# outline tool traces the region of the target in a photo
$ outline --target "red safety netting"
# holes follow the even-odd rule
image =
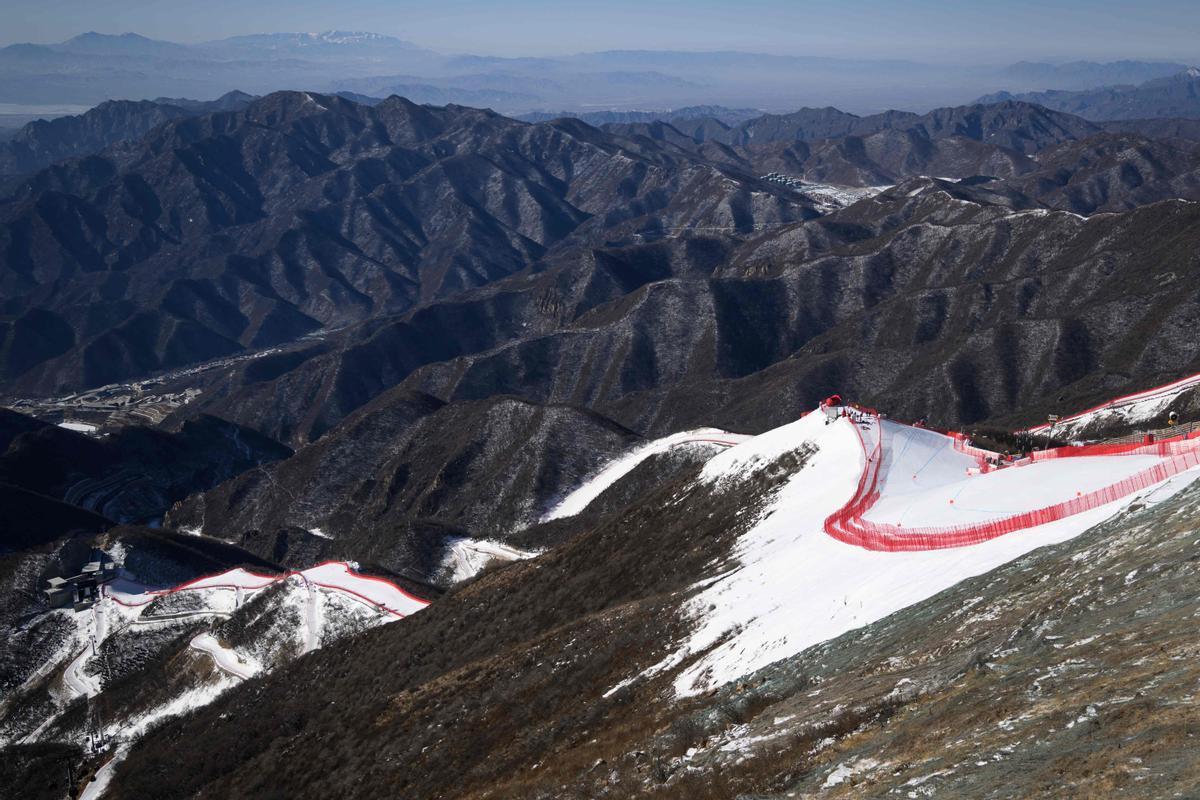
[[[1111,399],[1105,402],[1081,412],[1076,413],[1057,421],[1054,425],[1062,425],[1101,411],[1116,409],[1142,402],[1164,398],[1184,391],[1200,384],[1200,374],[1196,374],[1165,385]],[[1037,434],[1048,430],[1052,427],[1050,423],[1045,423],[1025,429],[1021,432]]]
[[[350,588],[309,578],[303,571],[292,570],[276,575],[261,574],[242,569],[247,574],[264,582],[252,585],[232,583],[205,583],[215,578],[225,575],[232,570],[200,577],[171,588],[144,592],[146,598],[136,602],[123,600],[114,595],[106,595],[119,605],[134,608],[147,605],[160,597],[184,591],[215,589],[257,591],[276,582],[298,575],[312,585],[338,591],[355,597],[394,616],[403,617],[407,615]],[[412,594],[393,582],[381,577],[365,575],[352,570],[347,562],[337,561],[324,561],[309,569],[332,565],[342,566],[358,580],[374,581],[386,585],[400,594],[422,605],[428,605],[430,601]]]
[[[1064,451],[1081,451],[1048,456],[1053,457],[1096,455],[1151,455],[1163,457],[1163,461],[1103,488],[1084,493],[1064,502],[990,521],[951,526],[905,527],[900,525],[866,520],[864,516],[879,498],[879,472],[883,457],[882,430],[873,445],[868,446],[856,425],[855,431],[864,450],[865,464],[854,494],[844,506],[825,520],[825,531],[839,541],[877,551],[918,551],[949,548],[981,543],[1008,534],[1056,521],[1100,507],[1162,482],[1186,470],[1200,465],[1200,439],[1194,436],[1150,444],[1069,448],[1059,448]]]
[[[1165,458],[1193,450],[1200,444],[1200,430],[1191,433],[1150,442],[1118,443],[1105,443],[1086,445],[1071,446],[1034,451],[1013,464],[1019,466],[1052,459],[1095,456],[1128,455],[1147,455]]]

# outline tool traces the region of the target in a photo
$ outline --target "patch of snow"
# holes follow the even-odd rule
[[[311,652],[319,647],[322,624],[321,605],[317,591],[305,576],[303,580],[305,591],[305,633],[304,653]]]
[[[1151,419],[1163,412],[1181,395],[1200,386],[1200,374],[1187,377],[1166,385],[1124,396],[1087,410],[1067,417],[1055,423],[1053,430],[1056,436],[1071,438],[1096,423],[1112,424],[1119,423],[1134,425]],[[1047,423],[1027,429],[1030,433],[1047,433],[1051,424]]]
[[[358,574],[349,562],[329,562],[304,570],[300,573],[309,581],[318,586],[339,590],[344,593],[384,609],[397,616],[404,616],[423,610],[429,603],[405,592],[394,584],[386,580]]]
[[[449,581],[456,583],[472,577],[480,572],[489,561],[497,560],[506,562],[527,559],[538,555],[540,551],[527,551],[491,540],[461,537],[451,540],[440,568]]]
[[[581,512],[607,489],[638,466],[643,461],[653,455],[681,446],[728,447],[746,441],[749,437],[712,428],[705,428],[670,435],[642,445],[610,462],[564,498],[541,518],[542,522],[573,516]]]
[[[120,746],[114,752],[110,758],[95,774],[92,780],[85,786],[84,790],[79,796],[79,800],[99,800],[103,795],[111,781],[115,768],[124,758],[128,750],[126,746]]]
[[[934,778],[945,775],[951,774],[955,771],[952,769],[945,769],[935,771],[926,775],[911,779],[902,785],[912,787],[919,786],[928,781]]]
[[[859,773],[876,767],[880,764],[877,760],[869,758],[862,758],[852,764],[840,764],[830,772],[822,786],[823,789],[833,788]]]
[[[1096,718],[1097,716],[1097,709],[1095,705],[1088,705],[1085,710],[1085,712],[1075,719],[1071,721],[1066,725],[1066,729],[1072,729],[1076,724],[1080,724]]]
[[[234,650],[223,646],[211,633],[200,633],[190,641],[190,647],[211,657],[213,661],[220,670],[234,677],[244,680],[251,678],[261,670],[260,665]]]
[[[98,432],[98,426],[92,424],[76,421],[64,421],[58,423],[58,427],[77,432],[88,434],[92,434]]]

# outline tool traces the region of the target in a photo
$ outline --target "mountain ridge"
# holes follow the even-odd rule
[[[1036,103],[1057,110],[1078,115],[1097,122],[1157,118],[1200,118],[1200,69],[1190,67],[1173,75],[1152,79],[1136,85],[1129,84],[1108,86],[1087,90],[1055,90],[1017,94],[1005,92],[981,97],[978,102],[991,102],[1013,99]]]

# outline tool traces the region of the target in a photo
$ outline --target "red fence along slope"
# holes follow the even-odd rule
[[[948,548],[977,544],[1002,536],[1049,523],[1098,508],[1160,483],[1200,464],[1200,438],[1193,436],[1145,445],[1104,445],[1064,448],[1039,454],[1023,464],[1057,458],[1132,456],[1152,456],[1161,458],[1159,462],[1103,487],[1083,492],[1057,503],[980,522],[943,526],[904,526],[900,524],[869,520],[864,517],[880,498],[880,472],[886,454],[883,431],[878,415],[868,414],[862,425],[853,425],[864,452],[864,466],[854,494],[844,506],[826,519],[824,527],[829,535],[843,542],[875,551],[916,551]],[[1020,469],[1020,464],[1007,469]]]

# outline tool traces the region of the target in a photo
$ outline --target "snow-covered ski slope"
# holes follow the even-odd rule
[[[90,797],[101,797],[113,764],[122,760],[130,745],[157,721],[204,705],[239,683],[360,630],[392,622],[423,609],[428,603],[384,579],[360,574],[347,562],[326,562],[304,570],[269,576],[238,568],[193,580],[169,589],[148,589],[127,573],[109,585],[98,603],[82,612],[59,611],[75,621],[76,633],[45,668],[64,662],[62,688],[53,692],[56,710],[43,725],[23,739],[31,743],[77,698],[103,696],[104,682],[100,676],[107,663],[104,644],[115,637],[117,647],[136,646],[135,637],[156,631],[180,630],[179,626],[203,626],[187,641],[187,651],[212,666],[211,674],[191,674],[188,685],[164,702],[134,711],[128,718],[109,720],[108,732],[118,731],[113,759],[90,790]],[[236,647],[225,640],[222,626],[239,616],[252,622],[253,634],[242,633]],[[272,586],[279,590],[265,597],[262,593]],[[257,596],[264,601],[256,607],[249,605]]]
[[[1174,400],[1184,393],[1200,387],[1200,374],[1196,374],[1165,385],[1119,397],[1078,413],[1065,417],[1053,425],[1056,436],[1071,437],[1098,424],[1118,423],[1135,424],[1149,420],[1166,410]],[[1051,427],[1050,422],[1026,429],[1027,433],[1040,434],[1048,433]]]
[[[475,576],[493,561],[508,562],[535,557],[539,551],[524,550],[493,540],[462,537],[450,541],[441,566],[441,571],[450,583],[456,583]]]
[[[394,621],[424,608],[429,602],[415,597],[385,579],[358,574],[346,562],[326,562],[301,571],[266,576],[240,568],[199,578],[166,590],[148,590],[126,577],[108,586],[101,601],[88,610],[73,615],[77,629],[73,645],[76,649],[64,671],[64,685],[68,697],[95,696],[102,690],[94,665],[97,650],[110,635],[118,634],[133,626],[176,624],[183,620],[226,619],[258,592],[279,582],[294,582],[303,600],[303,652],[320,647],[324,617],[330,613],[343,617],[350,613],[366,626]],[[235,678],[244,679],[262,669],[253,659],[224,648],[207,632],[194,638],[192,648],[210,656],[218,668]],[[184,593],[194,599],[181,610],[154,608],[152,602]]]
[[[182,592],[220,589],[232,591],[235,606],[240,597],[297,575],[308,584],[336,592],[361,601],[398,618],[417,612],[428,605],[428,601],[415,597],[386,579],[358,574],[345,562],[324,562],[308,569],[276,575],[265,575],[238,568],[214,575],[196,579],[167,590],[122,591],[126,586],[118,585],[109,593],[118,604],[128,607],[145,606],[160,596]]]
[[[679,665],[689,656],[700,655],[675,680],[676,693],[688,696],[729,681],[925,599],[969,577],[985,573],[1036,548],[1072,538],[1132,504],[1159,502],[1200,476],[1200,437],[1148,448],[1081,449],[994,470],[960,439],[863,414],[856,420],[816,413],[716,454],[705,466],[699,480],[731,487],[790,452],[810,447],[816,450],[774,496],[736,546],[737,566],[703,587],[686,605],[694,626],[692,636],[652,672]]]
[[[846,504],[826,520],[825,532],[841,541],[874,550],[925,550],[976,544],[1088,511],[1152,486],[1200,464],[1200,439],[1186,438],[1143,445],[1103,445],[1039,451],[1007,468],[993,469],[981,451],[966,445],[961,439],[884,420],[872,412],[864,412],[861,424],[851,425],[863,448],[864,466],[856,492]]]
[[[731,447],[746,441],[751,437],[714,428],[704,428],[674,434],[657,439],[635,448],[610,462],[560,501],[541,518],[543,522],[575,515],[581,512],[606,490],[650,457],[679,447],[692,446],[718,449]]]

